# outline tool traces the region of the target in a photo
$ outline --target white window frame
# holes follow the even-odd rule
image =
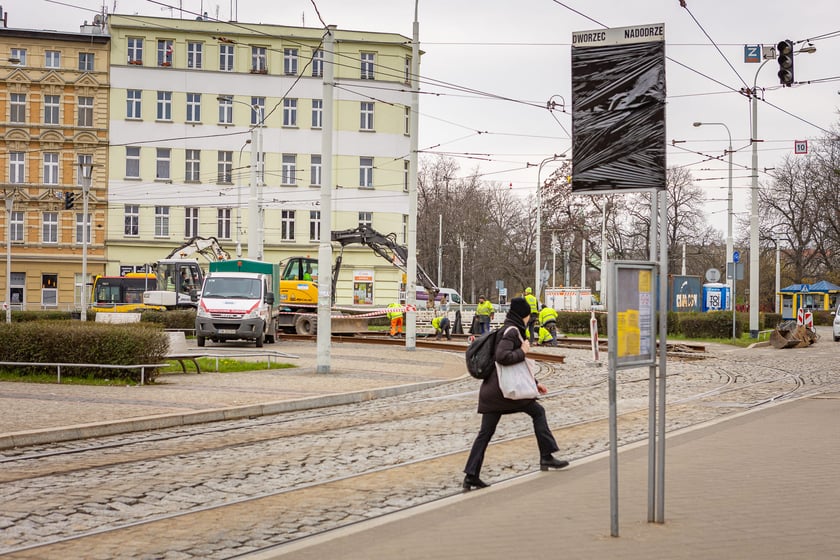
[[[84,72],[90,72],[94,70],[95,66],[95,53],[81,52],[80,51],[78,61],[78,70]]]
[[[27,62],[27,50],[19,48],[11,48],[10,51],[10,58],[20,60],[12,65],[16,66],[26,66]]]
[[[50,273],[42,273],[41,278],[41,306],[44,307],[57,308],[58,304],[58,290],[57,286],[58,278],[58,274]]]
[[[79,186],[83,186],[83,179],[82,175],[78,171],[84,166],[92,166],[93,162],[93,154],[77,154],[77,159],[75,168],[77,172],[76,175],[76,184]]]
[[[295,76],[298,72],[298,48],[284,48],[284,75]]]
[[[25,219],[25,213],[22,211],[13,211],[10,213],[9,232],[11,243],[24,243]]]
[[[171,180],[171,148],[156,148],[156,180]]]
[[[374,103],[369,101],[362,101],[360,104],[360,130],[369,131],[374,131]]]
[[[316,242],[320,241],[321,223],[320,210],[311,210],[309,214],[310,214],[309,232],[309,240],[312,242]]]
[[[311,155],[310,172],[310,185],[315,186],[322,186],[322,156],[318,154]]]
[[[201,178],[200,173],[200,150],[194,149],[185,149],[185,182],[199,183]]]
[[[313,50],[312,59],[311,76],[316,77],[323,77],[324,65],[324,53],[322,49]]]
[[[359,211],[358,214],[358,224],[360,227],[365,226],[371,229],[372,225],[373,213],[369,211]]]
[[[288,154],[284,153],[282,156],[281,177],[281,185],[296,185],[296,154]]]
[[[44,124],[54,124],[56,125],[60,124],[60,111],[61,95],[44,95]]]
[[[166,238],[170,236],[170,206],[155,206],[154,231],[154,238]]]
[[[281,210],[281,241],[294,242],[295,240],[295,210]]]
[[[26,175],[25,176],[26,168],[26,153],[24,152],[12,151],[14,152],[9,152],[9,182],[15,184],[25,183]]]
[[[26,111],[27,106],[25,93],[10,93],[10,122],[15,123],[23,123],[27,122]]]
[[[359,172],[359,186],[362,188],[373,188],[373,181],[374,157],[360,157]]]
[[[231,218],[232,213],[230,208],[217,208],[217,238],[227,240],[231,239],[231,227],[232,223]]]
[[[251,66],[252,72],[263,73],[267,73],[267,58],[266,47],[252,46],[251,49]]]
[[[283,101],[283,126],[290,127],[297,127],[297,110],[298,100],[295,98],[285,98]]]
[[[170,39],[159,39],[157,42],[157,60],[158,66],[170,66],[172,65],[174,50],[174,41]]]
[[[126,163],[125,168],[125,179],[140,179],[140,160],[141,148],[137,146],[126,146],[125,151],[125,159]]]
[[[59,184],[59,152],[43,152],[43,183],[47,185],[55,185]]]
[[[234,44],[219,44],[219,70],[225,72],[233,72],[234,70],[235,57],[234,52]]]
[[[189,41],[191,42],[187,42],[187,68],[194,69],[201,69],[203,64],[203,43]]]
[[[321,129],[323,126],[323,99],[312,99],[311,127],[314,129]]]
[[[259,123],[261,115],[265,115],[265,105],[266,101],[265,97],[251,97],[251,125],[257,126]]]
[[[197,207],[185,207],[185,224],[184,228],[185,234],[185,238],[188,239],[199,236],[199,228],[200,222],[199,218],[200,214],[200,209]]]
[[[58,244],[58,225],[59,223],[58,212],[43,212],[42,216],[41,241],[45,244]]]
[[[93,120],[94,118],[94,97],[80,96],[77,99],[77,126],[84,127],[92,127],[94,124]]]
[[[191,123],[201,123],[201,94],[188,92],[186,95],[186,122]]]
[[[411,131],[411,125],[410,127],[411,117],[411,109],[409,106],[405,106],[404,111],[404,135],[410,135]]]
[[[88,213],[87,218],[87,227],[85,232],[83,232],[84,224],[83,213],[75,213],[75,244],[80,245],[84,243],[82,236],[86,233],[87,237],[87,244],[91,245],[91,213]]]
[[[61,52],[56,50],[45,50],[45,67],[48,68],[61,69]]]
[[[404,183],[403,188],[404,192],[409,192],[409,184],[410,160],[404,160]]]
[[[360,52],[360,75],[361,79],[371,80],[375,79],[375,53],[371,52]]]
[[[170,122],[172,121],[172,91],[157,91],[157,107],[156,120]]]
[[[219,110],[219,124],[233,124],[233,99],[227,96],[218,96]]]
[[[142,118],[142,90],[138,89],[128,89],[126,92],[126,119],[139,120]]]
[[[232,184],[232,163],[233,151],[221,151],[217,151],[217,184]]]
[[[124,206],[124,237],[139,237],[139,228],[140,214],[139,205],[127,205]]]
[[[143,55],[144,39],[136,37],[127,37],[127,61],[129,64],[134,63],[142,63],[143,59]]]

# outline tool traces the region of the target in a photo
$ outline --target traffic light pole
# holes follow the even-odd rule
[[[86,163],[79,163],[80,171],[82,176],[83,204],[82,229],[83,244],[82,247],[82,279],[81,302],[81,311],[80,318],[83,323],[87,320],[87,272],[88,248],[90,232],[90,221],[88,215],[88,203],[90,187],[91,187],[93,165]]]

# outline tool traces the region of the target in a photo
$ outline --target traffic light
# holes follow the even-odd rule
[[[777,48],[777,59],[779,66],[778,76],[782,85],[788,87],[792,86],[794,79],[794,61],[793,42],[790,40],[785,40],[778,43]]]
[[[68,191],[64,191],[64,204],[65,210],[70,210],[74,208],[75,193]]]

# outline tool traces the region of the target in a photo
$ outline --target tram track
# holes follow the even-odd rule
[[[107,557],[127,541],[153,558],[181,553],[204,558],[226,558],[245,550],[278,544],[459,493],[459,473],[476,425],[474,410],[476,381],[468,380],[381,402],[281,415],[272,427],[258,426],[259,422],[241,423],[227,430],[187,430],[136,442],[115,442],[64,453],[53,451],[3,458],[4,471],[20,468],[34,476],[9,480],[9,486],[41,486],[53,502],[60,500],[48,490],[65,485],[70,495],[78,495],[85,473],[124,469],[131,474],[169,469],[176,459],[204,455],[218,457],[204,468],[184,469],[185,485],[160,489],[178,494],[184,503],[170,512],[147,513],[165,508],[163,502],[120,516],[107,512],[89,527],[71,518],[67,528],[48,529],[46,521],[38,537],[5,538],[0,545],[0,553],[12,558],[76,557]],[[769,365],[760,366],[765,374],[746,379],[713,362],[706,366],[669,373],[668,430],[700,424],[738,409],[755,408],[808,393],[806,380],[798,373]],[[579,361],[573,365],[542,361],[539,376],[554,389],[544,397],[554,431],[568,458],[576,460],[605,450],[606,418],[596,396],[607,380],[603,370],[582,369]],[[531,426],[524,418],[504,422],[488,454],[486,477],[493,483],[537,471]],[[622,445],[643,439],[647,431],[646,376],[623,372],[618,378],[624,411],[620,415]],[[300,469],[308,472],[289,481],[278,475],[270,484],[284,485],[273,491],[256,491],[252,488],[227,488],[226,477],[258,478],[279,461],[287,463],[280,471]],[[46,469],[36,476],[39,461],[66,462],[70,456],[99,455],[111,448],[116,456],[100,464],[63,471]],[[207,441],[223,434],[253,431],[267,430],[254,441],[242,440],[227,444]],[[252,446],[275,454],[262,462],[242,460],[242,472],[236,472],[237,456],[247,457]],[[168,442],[173,446],[158,457],[146,449],[130,460],[123,457],[131,447],[151,448]],[[423,439],[439,442],[443,452],[419,454],[411,452]],[[119,485],[107,488],[107,493],[121,495],[126,502],[142,500]],[[365,460],[344,456],[350,449],[366,456]],[[87,510],[103,506],[89,496]],[[408,428],[418,433],[413,439],[401,437]],[[209,489],[219,489],[215,497],[205,495]],[[592,406],[575,406],[588,399]],[[363,448],[363,439],[376,440]],[[146,484],[154,487],[153,473]],[[190,507],[191,497],[201,503]],[[364,433],[354,442],[354,432]],[[187,443],[197,440],[194,450]]]

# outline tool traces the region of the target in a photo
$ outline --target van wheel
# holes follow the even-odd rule
[[[203,336],[197,336],[196,338],[196,342],[198,347],[205,347],[205,337]]]
[[[264,344],[265,335],[264,333],[260,333],[256,339],[256,347],[258,348],[262,348]]]
[[[295,320],[295,333],[303,335],[314,335],[317,331],[317,316],[313,314],[300,314]]]

